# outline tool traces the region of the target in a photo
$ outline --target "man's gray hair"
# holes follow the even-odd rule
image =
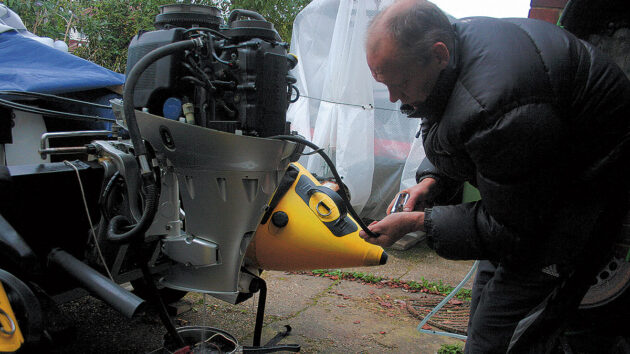
[[[415,60],[426,61],[430,54],[430,49],[432,45],[438,42],[443,42],[451,52],[455,44],[455,33],[446,15],[434,4],[425,0],[417,0],[409,8],[404,11],[398,11],[394,14],[387,14],[387,9],[376,15],[371,22],[369,31],[373,30],[374,25],[379,22],[384,21],[382,28],[390,32],[392,37],[399,49],[399,54],[403,60]]]

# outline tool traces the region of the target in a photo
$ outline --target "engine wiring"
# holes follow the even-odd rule
[[[57,111],[48,109],[41,108],[19,103],[9,100],[0,98],[0,106],[4,106],[10,108],[15,109],[26,112],[38,114],[48,117],[63,118],[70,119],[97,121],[102,121],[111,123],[115,123],[117,121],[115,119],[74,113]]]

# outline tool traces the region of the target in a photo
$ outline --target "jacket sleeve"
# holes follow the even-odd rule
[[[507,257],[517,256],[524,244],[536,241],[532,238],[543,230],[546,218],[551,217],[562,198],[558,192],[566,181],[567,158],[567,144],[561,119],[555,115],[551,105],[546,103],[531,103],[515,107],[496,119],[486,119],[475,127],[464,139],[464,147],[476,167],[476,182],[482,198],[480,202],[448,206],[437,206],[428,211],[425,217],[425,226],[429,243],[441,256],[451,259],[480,259],[503,260]]]
[[[480,201],[456,205],[441,206],[425,209],[425,228],[427,232],[427,242],[429,247],[433,249],[441,256],[448,259],[462,260],[467,259],[483,259],[500,260],[507,252],[501,255],[496,250],[511,250],[514,246],[510,241],[512,237],[505,237],[506,230],[488,214]]]
[[[418,183],[427,178],[432,178],[436,180],[433,193],[435,197],[431,200],[427,201],[432,205],[437,205],[452,204],[453,200],[458,196],[462,188],[463,183],[455,180],[443,174],[425,157],[416,171],[416,182]]]

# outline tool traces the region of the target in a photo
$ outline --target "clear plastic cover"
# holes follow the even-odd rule
[[[353,206],[366,219],[381,219],[385,214],[385,210],[395,195],[401,188],[401,178],[407,183],[414,181],[415,170],[424,156],[424,151],[420,139],[414,139],[420,124],[419,119],[410,119],[399,112],[400,103],[390,103],[387,88],[373,79],[366,61],[365,50],[366,29],[372,17],[392,2],[387,0],[346,1],[330,0],[313,0],[295,19],[290,49],[300,60],[293,72],[301,97],[289,107],[288,118],[294,130],[324,149],[331,157],[350,192]],[[323,160],[317,154],[303,158],[300,162],[310,171],[320,176],[329,177],[330,173]]]

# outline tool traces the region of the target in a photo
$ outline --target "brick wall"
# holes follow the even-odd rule
[[[561,11],[569,0],[531,0],[530,10],[528,17],[531,18],[543,20],[552,23],[556,24],[559,18]]]

